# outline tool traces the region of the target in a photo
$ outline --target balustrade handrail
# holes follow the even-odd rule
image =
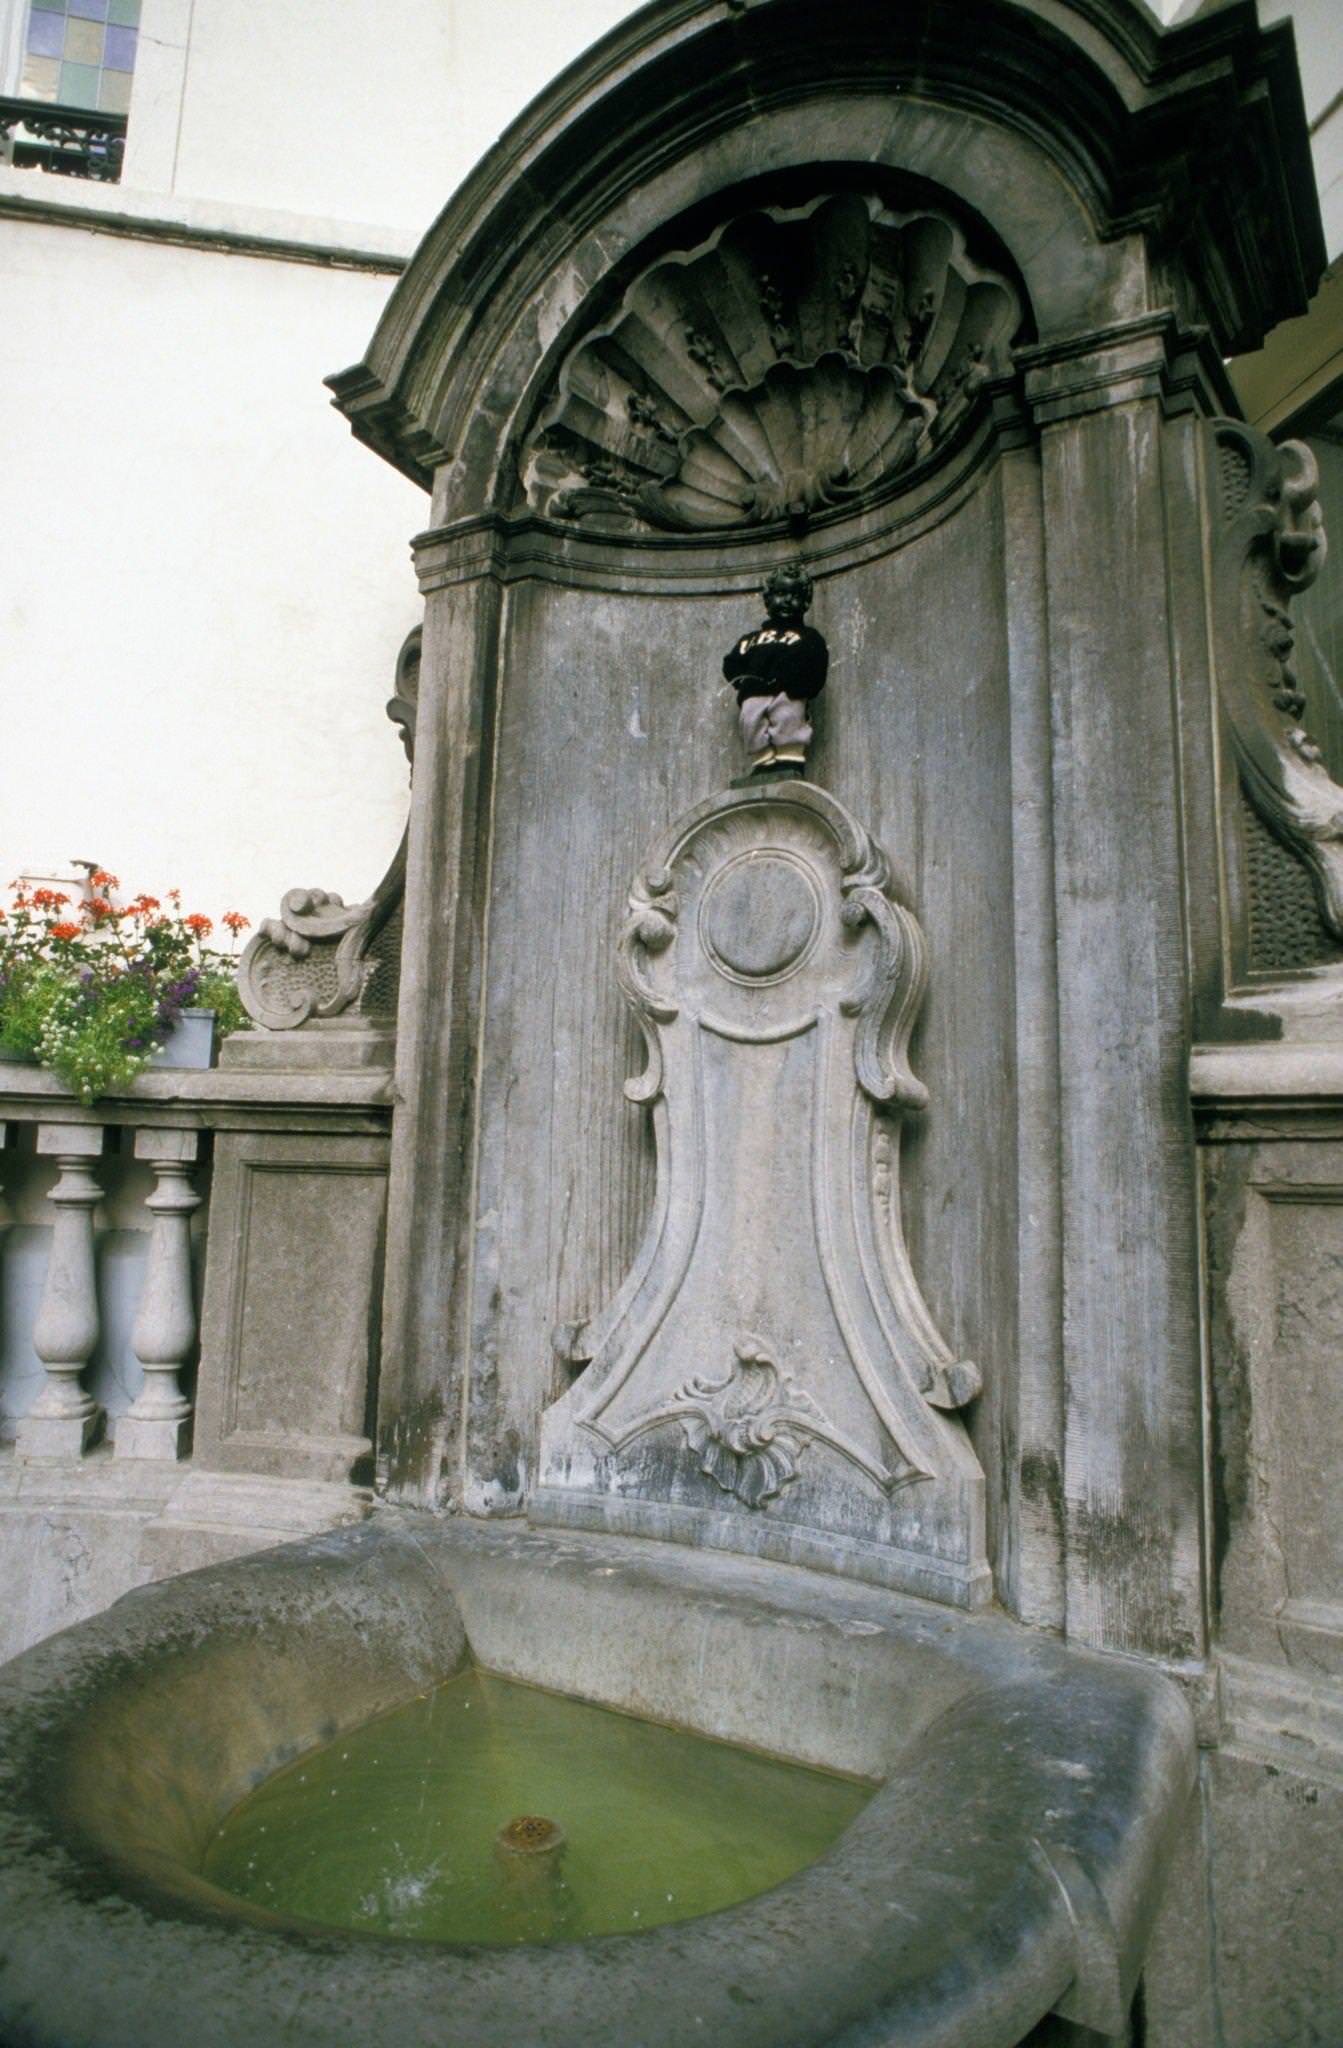
[[[147,1069],[117,1093],[85,1105],[51,1072],[34,1064],[0,1061],[0,1125],[7,1120],[123,1125],[167,1124],[208,1128],[249,1110],[262,1120],[277,1114],[290,1124],[337,1110],[387,1117],[394,1097],[391,1071],[379,1066],[345,1072],[229,1069]]]
[[[110,183],[119,182],[124,156],[128,116],[28,98],[0,96],[0,160],[21,168],[40,168],[54,173]],[[17,129],[34,139],[27,143],[14,140]]]

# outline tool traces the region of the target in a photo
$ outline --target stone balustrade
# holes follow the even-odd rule
[[[0,1659],[104,1607],[137,1584],[359,1519],[369,1510],[382,1276],[386,1165],[391,1113],[391,1032],[364,1018],[310,1022],[297,1031],[247,1033],[227,1042],[216,1070],[149,1070],[124,1094],[84,1107],[44,1070],[0,1062],[0,1586]]]
[[[203,1199],[192,1182],[202,1154],[203,1133],[194,1120],[136,1125],[137,1106],[131,1100],[102,1104],[87,1114],[27,1068],[0,1067],[0,1105],[7,1141],[0,1155],[0,1444],[30,1463],[70,1462],[104,1449],[117,1457],[180,1459],[188,1449],[191,1400],[181,1381],[195,1366],[203,1228],[193,1240],[192,1219]]]
[[[345,1484],[368,1477],[390,1095],[390,1039],[375,1030],[315,1031],[241,1038],[226,1065],[208,1072],[149,1072],[123,1095],[83,1107],[39,1068],[0,1064],[0,1459],[42,1468],[100,1462],[202,1465],[214,1471]]]

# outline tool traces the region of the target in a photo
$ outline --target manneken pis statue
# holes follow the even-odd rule
[[[811,582],[799,564],[788,564],[773,571],[765,582],[763,597],[767,616],[761,626],[739,639],[723,660],[723,674],[737,692],[740,730],[753,774],[801,775],[813,732],[808,708],[826,684],[828,649],[822,634],[802,622],[814,596]]]

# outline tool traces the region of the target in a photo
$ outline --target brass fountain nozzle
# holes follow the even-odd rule
[[[496,1835],[496,1846],[504,1855],[529,1857],[553,1853],[564,1846],[566,1839],[563,1829],[554,1821],[541,1816],[526,1815],[515,1818],[501,1826]]]

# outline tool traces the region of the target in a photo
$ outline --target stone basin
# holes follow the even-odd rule
[[[104,1614],[41,1644],[0,1671],[0,2037],[8,2048],[256,2048],[393,2048],[464,2043],[476,2048],[678,2048],[700,2039],[716,2048],[880,2047],[1012,2048],[1051,2010],[1099,2032],[1122,2032],[1159,1891],[1167,1846],[1194,1778],[1193,1724],[1177,1688],[1149,1667],[1068,1649],[993,1614],[969,1617],[916,1599],[787,1566],[621,1537],[567,1535],[384,1510],[366,1524],[133,1592]],[[296,1756],[422,1691],[472,1660],[498,1674],[883,1784],[827,1853],[776,1888],[700,1919],[549,1947],[467,1948],[327,1931],[242,1903],[198,1875],[218,1822],[248,1791]]]

